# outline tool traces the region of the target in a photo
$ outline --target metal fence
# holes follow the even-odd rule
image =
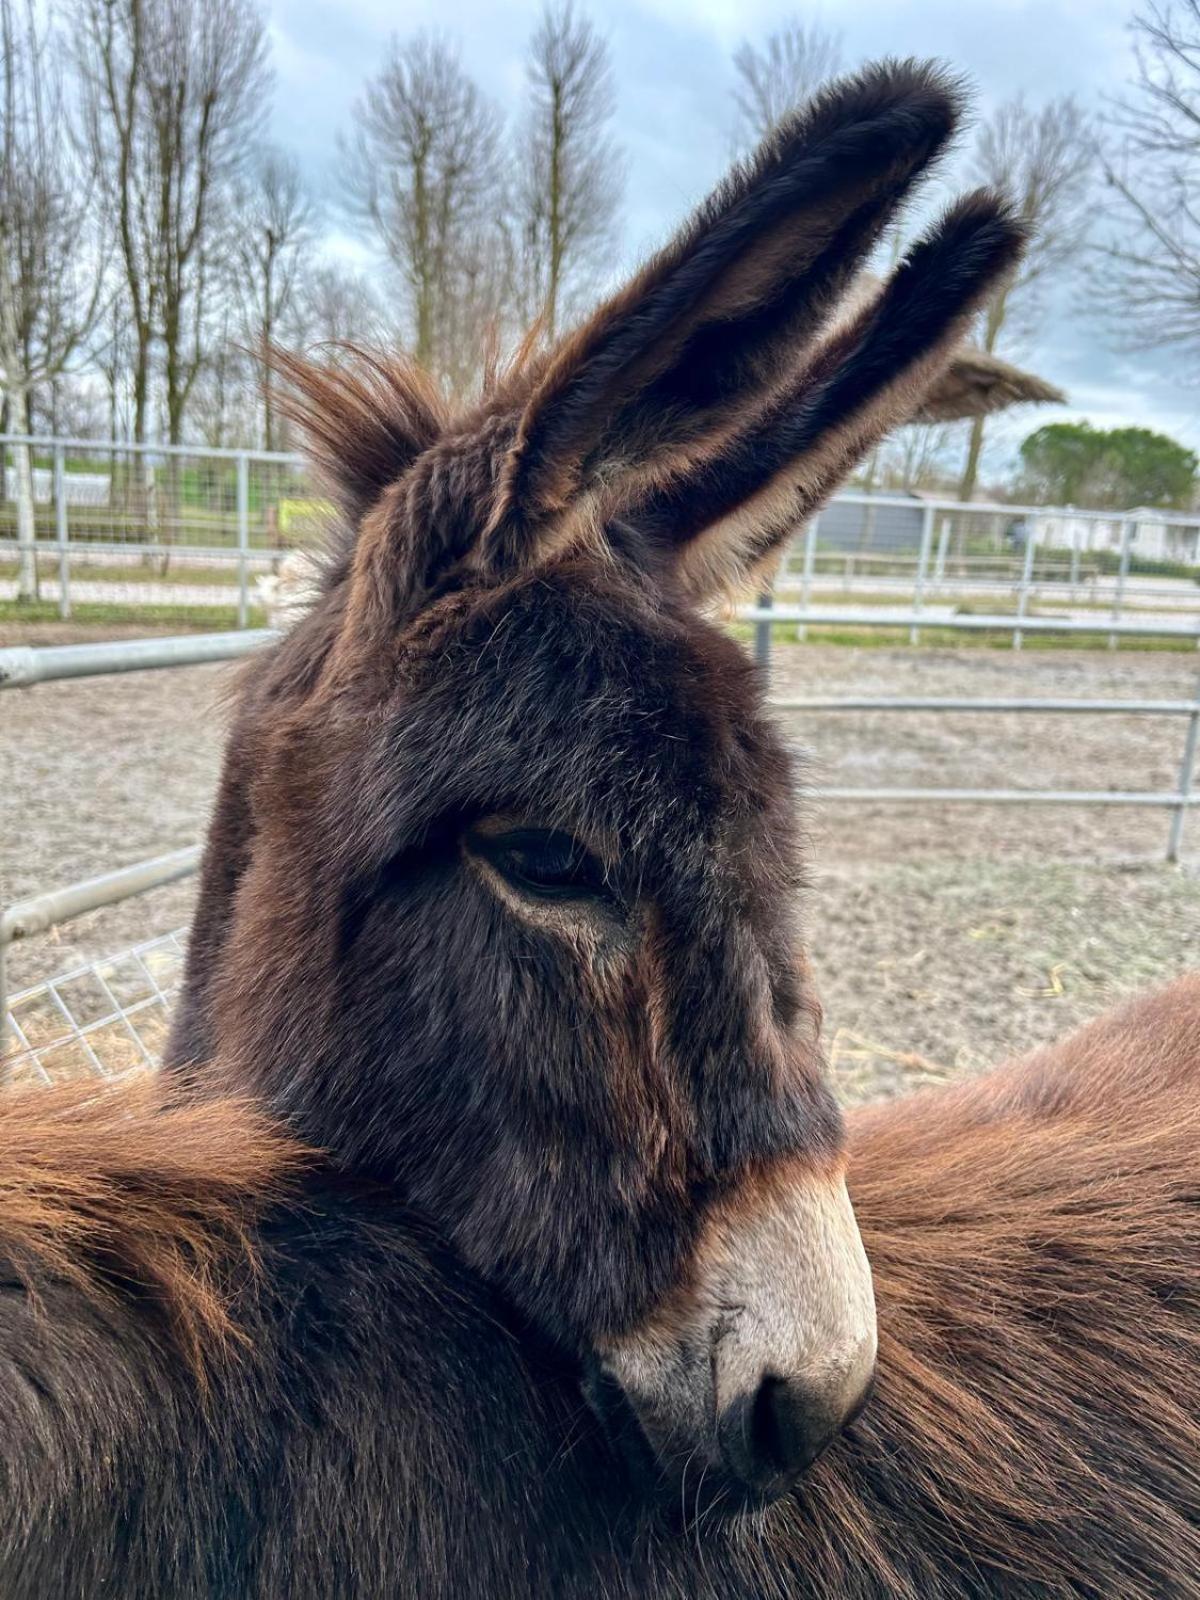
[[[248,627],[270,601],[270,579],[288,553],[320,542],[334,509],[319,493],[302,456],[246,450],[217,450],[0,434],[4,473],[0,510],[0,595],[15,592],[23,574],[68,618],[74,603],[199,607]],[[1146,509],[1119,512],[960,502],[907,495],[845,492],[797,532],[780,575],[776,599],[805,607],[839,598],[862,607],[890,603],[928,612],[933,622],[979,599],[1012,612],[1012,645],[1020,649],[1026,632],[1019,621],[1038,608],[1069,616],[1112,619],[1146,609],[1200,621],[1200,513],[1185,515]],[[27,452],[33,476],[33,540],[18,538],[15,460]]]
[[[14,1073],[45,1078],[79,1068],[107,1073],[157,1061],[177,972],[181,934],[169,934],[106,962],[94,962],[7,999],[4,961],[10,945],[80,915],[195,873],[200,849],[193,847],[19,902],[0,910],[0,1077]],[[1172,862],[1180,859],[1186,815],[1200,800],[1194,783],[1200,746],[1200,679],[1192,700],[974,699],[882,697],[776,698],[771,703],[783,712],[944,712],[1167,716],[1183,719],[1185,728],[1177,788],[1171,791],[1090,791],[1031,789],[827,788],[817,797],[849,803],[926,804],[961,803],[1120,806],[1166,809],[1172,814],[1165,856]],[[269,631],[173,639],[153,639],[75,646],[0,650],[0,689],[30,688],[50,681],[136,670],[174,668],[242,656],[274,637]],[[804,616],[810,623],[835,615],[827,610],[752,607],[739,614],[762,634]],[[1118,637],[1180,632],[1179,623],[1151,618],[1113,623]],[[1030,619],[1025,627],[1036,632],[1074,632],[1090,626],[1065,619]],[[958,618],[955,627],[1008,629],[1010,617]],[[854,612],[855,626],[894,627],[896,617]],[[904,613],[900,625],[928,621],[922,613]],[[1183,634],[1200,642],[1200,626]],[[14,1048],[6,1051],[10,1028]]]
[[[135,1065],[138,1049],[147,1060],[156,1059],[157,1035],[145,1032],[166,1009],[173,983],[166,982],[158,955],[145,972],[145,956],[157,942],[130,955],[136,974],[152,987],[148,995],[108,976],[112,966],[119,980],[125,956],[108,963],[96,963],[8,998],[7,953],[14,942],[35,936],[79,916],[193,875],[199,866],[200,848],[191,847],[0,907],[0,1079],[12,1074],[53,1075],[52,1063],[84,1062],[97,1071]],[[275,636],[266,630],[218,635],[139,640],[56,647],[17,647],[0,650],[0,689],[29,689],[41,683],[140,670],[179,668],[242,657]],[[75,1009],[71,996],[100,996],[99,1011]]]
[[[846,492],[838,496],[800,532],[790,546],[776,583],[775,598],[807,611],[832,596],[910,607],[936,622],[958,616],[961,604],[982,600],[1011,608],[1011,641],[1020,650],[1026,631],[1022,620],[1040,605],[1052,614],[1083,621],[1119,621],[1129,612],[1152,610],[1200,627],[1200,513],[1082,511],[1070,508],[991,504]],[[801,635],[819,618],[800,618]],[[920,638],[915,624],[910,635],[914,643]]]
[[[239,628],[249,626],[255,609],[253,579],[276,570],[287,552],[320,543],[334,508],[314,488],[308,463],[298,455],[248,450],[204,450],[185,446],[143,445],[64,438],[0,435],[0,449],[5,465],[0,512],[0,559],[11,563],[8,588],[32,584],[40,596],[57,601],[60,617],[69,618],[74,603],[192,606],[235,613]],[[33,481],[33,540],[20,538],[15,460],[18,452],[29,452]]]
[[[9,1052],[0,1056],[0,1081],[59,1081],[92,1073],[108,1077],[161,1064],[172,1009],[182,972],[186,930],[177,930],[139,944],[114,957],[84,964],[11,996],[8,1006]]]

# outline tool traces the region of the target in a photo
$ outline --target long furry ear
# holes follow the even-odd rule
[[[542,364],[520,414],[483,539],[469,557],[482,572],[496,574],[534,559],[569,530],[705,460],[771,390],[821,328],[849,280],[917,179],[944,148],[958,120],[958,87],[933,66],[909,62],[880,64],[833,86],[785,124],[714,193],[672,243]]]
[[[626,517],[658,564],[672,569],[677,583],[696,601],[740,587],[758,567],[767,566],[793,531],[813,514],[866,453],[892,428],[912,417],[944,371],[974,314],[1018,263],[1026,242],[1026,232],[1005,200],[981,190],[957,203],[926,238],[916,245],[875,300],[833,331],[745,424],[695,472],[650,491]]]
[[[350,345],[328,345],[321,348],[326,359],[318,363],[276,347],[265,354],[270,368],[285,380],[277,400],[281,411],[302,431],[309,456],[351,524],[356,526],[389,486],[443,433],[448,421],[447,406],[434,380],[409,360]]]

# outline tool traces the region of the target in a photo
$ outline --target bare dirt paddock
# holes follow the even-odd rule
[[[1200,964],[1200,812],[1190,818],[1183,869],[1162,863],[1168,813],[1110,808],[848,805],[806,800],[804,806],[812,882],[805,918],[826,1009],[828,1042],[846,1096],[886,1093],[968,1069],[1052,1038],[1123,994]],[[4,801],[0,853],[0,901],[4,902],[190,843],[202,830],[220,758],[228,668],[202,668],[42,686],[0,697],[0,770]],[[1176,781],[1184,728],[1180,718],[791,713],[784,718],[788,735],[804,751],[806,784],[1169,790]],[[1119,652],[857,649],[811,645],[777,649],[772,689],[779,695],[817,694],[1188,698],[1200,664],[1192,655]],[[77,921],[10,953],[10,983],[15,988],[187,922],[194,886],[187,882]],[[22,642],[60,642],[64,629],[22,631]]]

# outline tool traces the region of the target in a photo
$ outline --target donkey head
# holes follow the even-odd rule
[[[556,349],[503,378],[473,413],[453,417],[409,369],[360,361],[319,370],[287,362],[314,454],[342,500],[351,536],[314,611],[248,676],[227,759],[172,1056],[177,1069],[214,1059],[224,1080],[255,1088],[345,1169],[393,1183],[512,1309],[585,1363],[591,1396],[661,1467],[690,1461],[760,1497],[789,1484],[861,1404],[871,1379],[876,1341],[870,1277],[843,1181],[840,1120],[822,1076],[818,1012],[792,923],[799,881],[792,772],[744,652],[700,612],[732,582],[751,580],[869,446],[915,410],[977,306],[1019,255],[1020,232],[993,196],[965,199],[914,249],[875,302],[847,322],[834,314],[847,283],[955,124],[955,94],[931,69],[889,64],[841,84],[782,127],[633,281]]]

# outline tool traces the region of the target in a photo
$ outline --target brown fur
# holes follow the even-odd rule
[[[978,1568],[982,1593],[1082,1594],[1143,1600],[1200,1593],[1200,978],[1199,973],[1106,1015],[1074,1036],[980,1080],[858,1112],[851,1120],[851,1192],[876,1280],[881,1341],[876,1399],[855,1429],[855,1444],[816,1469],[802,1503],[799,1529],[818,1528],[831,1571],[844,1571],[857,1549],[869,1570],[896,1573],[889,1593],[925,1600],[932,1590],[904,1578],[907,1545],[921,1543],[930,1573]],[[903,1498],[864,1504],[860,1475],[878,1457]],[[904,1500],[920,1510],[915,1523],[905,1516]]]
[[[583,1358],[639,1325],[688,1273],[708,1211],[742,1190],[748,1213],[764,1200],[756,1175],[772,1166],[827,1171],[843,1139],[811,1025],[815,1002],[798,963],[792,896],[799,879],[792,769],[742,651],[697,614],[734,577],[755,571],[786,536],[789,512],[809,508],[939,372],[969,317],[1020,257],[1024,233],[1000,198],[980,193],[956,205],[908,256],[874,306],[832,335],[829,316],[863,258],[952,133],[960,95],[942,72],[913,63],[883,63],[837,85],[785,123],[635,278],[550,352],[524,355],[470,411],[448,416],[395,364],[341,365],[331,377],[291,362],[299,415],[352,520],[314,611],[248,679],[230,740],[170,1062],[192,1082],[258,1094],[347,1174],[392,1183],[541,1334]],[[861,1251],[815,1220],[806,1247],[815,1284],[841,1279],[847,1330],[806,1321],[775,1305],[772,1273],[757,1273],[741,1322],[763,1334],[756,1356],[865,1385],[875,1344]],[[569,846],[567,883],[533,884],[502,841],[513,832]],[[696,1427],[707,1428],[703,1346],[723,1312],[710,1331],[695,1320],[674,1374]],[[783,1482],[764,1434],[760,1485],[747,1455],[741,1473],[749,1493]],[[841,1388],[805,1403],[833,1427],[855,1400]],[[841,1354],[825,1366],[798,1342],[800,1323]],[[739,1382],[770,1377],[739,1344]]]
[[[261,1212],[293,1189],[308,1153],[278,1125],[243,1099],[172,1105],[155,1079],[139,1073],[114,1083],[83,1083],[9,1090],[0,1097],[0,1256],[36,1296],[38,1282],[58,1278],[86,1296],[105,1302],[130,1293],[145,1300],[196,1373],[238,1333],[229,1313],[231,1278],[255,1269],[254,1224]]]
[[[35,1362],[42,1337],[73,1350],[89,1302],[114,1319],[115,1340],[81,1361],[79,1395],[51,1414],[80,1454],[65,1475],[38,1435],[33,1520],[15,1522],[9,1498],[0,1514],[0,1588],[15,1600],[81,1600],[100,1589],[126,1600],[374,1598],[385,1593],[511,1600],[957,1600],[1188,1600],[1200,1590],[1200,1141],[1200,974],[1106,1016],[1074,1037],[979,1080],[856,1112],[850,1119],[852,1194],[875,1272],[882,1335],[877,1388],[868,1409],[789,1500],[739,1523],[701,1514],[681,1530],[633,1519],[599,1440],[553,1398],[560,1379],[535,1363],[535,1385],[513,1365],[515,1347],[445,1263],[426,1289],[387,1274],[414,1251],[411,1225],[384,1202],[350,1214],[326,1244],[316,1169],[244,1103],[170,1109],[148,1081],[0,1097],[0,1247],[48,1304],[17,1352]],[[229,1434],[213,1497],[206,1424],[185,1411],[179,1460],[164,1448],[180,1425],[170,1390],[120,1420],[108,1457],[92,1459],[91,1407],[167,1305],[213,1355],[227,1346],[231,1323],[253,1333],[234,1363],[210,1359],[214,1417]],[[280,1334],[253,1306],[281,1281],[281,1328],[290,1327],[334,1241],[342,1297],[307,1359],[317,1365],[291,1383],[302,1471],[254,1464],[282,1419],[252,1387],[227,1392],[227,1371],[255,1371]],[[282,1567],[214,1566],[232,1531],[222,1485],[269,1522],[261,1537]],[[267,1196],[300,1181],[314,1241],[280,1248]],[[156,1336],[149,1374],[155,1386],[190,1351]],[[185,1496],[159,1525],[142,1481],[172,1485]],[[407,1345],[387,1319],[409,1303],[431,1340]],[[420,1395],[435,1396],[436,1435],[409,1437]],[[329,1420],[313,1433],[301,1395],[316,1379]],[[40,1577],[42,1543],[65,1564],[56,1583]],[[88,1480],[101,1486],[93,1524],[79,1523]],[[146,1535],[163,1566],[127,1567]],[[194,1577],[187,1553],[197,1533],[208,1553]],[[321,1536],[298,1558],[299,1533],[310,1520]],[[0,1371],[10,1361],[0,1296]],[[389,1358],[377,1376],[364,1365],[367,1349]],[[11,1462],[0,1452],[0,1484],[12,1495]],[[418,1545],[399,1536],[410,1525],[430,1531]],[[402,1387],[404,1370],[422,1372],[418,1388]],[[437,1305],[452,1317],[433,1333]]]
[[[1195,1150],[1172,1114],[1195,1103],[1185,994],[1006,1082],[859,1123],[854,1189],[877,1267],[884,1331],[878,1400],[794,1498],[741,1519],[718,1516],[781,1495],[864,1398],[876,1352],[868,1268],[837,1171],[847,1145],[821,1059],[795,911],[803,890],[792,765],[745,653],[698,613],[732,574],[752,572],[945,365],[954,335],[1020,257],[1023,233],[993,195],[963,200],[914,248],[874,307],[830,334],[832,302],[954,124],[957,95],[936,70],[886,63],[836,87],[789,123],[581,333],[500,378],[474,410],[454,417],[402,366],[292,371],[315,448],[349,515],[316,607],[244,680],[215,813],[168,1068],[180,1097],[135,1122],[100,1118],[106,1153],[37,1191],[48,1221],[12,1235],[49,1314],[38,1323],[19,1278],[0,1285],[0,1358],[13,1402],[0,1453],[0,1502],[13,1505],[12,1595],[205,1595],[640,1596],[1177,1594],[1195,1590],[1194,1344]],[[270,1200],[272,1136],[233,1107],[193,1125],[198,1095],[247,1095],[324,1154],[290,1202]],[[198,1416],[187,1358],[234,1326],[247,1335]],[[211,1152],[215,1182],[162,1139],[169,1120]],[[1113,1057],[1149,1057],[1144,1095],[1124,1099]],[[671,1517],[694,1502],[708,1533],[694,1554]],[[625,1448],[650,1474],[637,1494],[617,1469]]]

